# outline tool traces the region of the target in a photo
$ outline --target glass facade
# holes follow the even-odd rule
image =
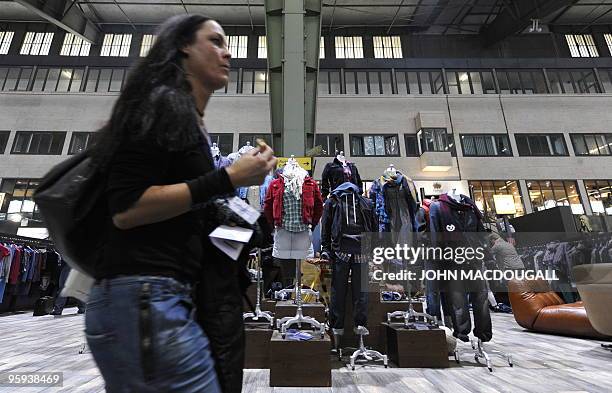
[[[577,181],[532,180],[528,180],[527,184],[529,191],[531,203],[534,211],[539,211],[552,208],[559,206],[570,206],[573,214],[584,214],[585,212],[578,190]]]
[[[585,180],[584,182],[591,208],[594,214],[603,214],[612,215],[612,180]]]
[[[497,215],[494,200],[494,195],[512,195],[515,203],[516,214],[511,217],[521,216],[525,214],[525,209],[518,181],[512,180],[479,180],[477,181],[468,181],[474,200],[477,206],[483,213],[489,222],[495,222]]]
[[[21,226],[43,226],[41,215],[32,197],[39,184],[39,180],[27,179],[3,179],[0,185],[0,195],[4,196],[0,200],[0,220],[7,220],[17,222],[21,222]]]

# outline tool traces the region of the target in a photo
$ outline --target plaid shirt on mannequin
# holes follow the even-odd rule
[[[308,225],[303,223],[302,212],[302,197],[297,198],[285,188],[283,195],[283,208],[282,227],[289,232],[302,232],[310,228]]]

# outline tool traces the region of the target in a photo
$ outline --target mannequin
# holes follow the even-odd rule
[[[347,161],[343,151],[339,151],[334,159],[334,161],[326,164],[322,174],[322,186],[321,186],[323,197],[326,198],[330,193],[333,190],[341,184],[345,182],[349,182],[356,185],[359,189],[359,193],[363,193],[363,184],[357,168],[355,164]]]
[[[438,201],[432,203],[430,207],[430,226],[433,246],[439,247],[452,246],[450,247],[466,246],[474,248],[479,246],[480,240],[475,232],[485,232],[482,214],[473,201],[467,196],[459,194],[454,190],[449,193],[440,195]],[[473,307],[474,317],[474,336],[483,342],[489,342],[492,337],[492,328],[489,310],[487,285],[484,280],[467,281],[463,280],[449,280],[438,282],[444,291],[444,310],[449,312],[452,320],[454,330],[453,335],[462,341],[469,342],[469,334],[472,328],[468,305],[468,297]],[[445,261],[436,261],[439,269],[461,270],[482,270],[482,261],[475,260],[471,263],[455,264]]]
[[[354,314],[354,328],[367,325],[367,314],[368,288],[362,288],[362,283],[367,282],[368,266],[368,259],[361,255],[361,238],[363,233],[377,231],[376,219],[372,203],[366,198],[361,195],[357,186],[348,181],[335,188],[325,203],[323,217],[321,223],[321,232],[322,258],[331,261],[332,271],[330,322],[335,338],[336,347],[340,347],[339,343],[344,332],[345,299],[348,288],[349,275],[351,279],[352,298]]]
[[[226,157],[222,156],[222,155],[218,146],[217,147],[217,143],[213,143],[211,147],[211,153],[216,170],[217,169],[229,166],[231,164],[230,160]]]
[[[391,164],[390,164],[381,177],[373,183],[369,193],[369,198],[373,202],[378,220],[379,226],[379,232],[395,232],[399,233],[416,232],[416,216],[417,208],[416,204],[417,198],[416,188],[412,180],[406,177]]]
[[[293,157],[288,161],[279,177],[271,181],[267,191],[264,206],[264,214],[271,225],[275,228],[274,237],[273,257],[281,259],[306,259],[314,256],[312,241],[312,228],[317,225],[321,217],[323,209],[323,203],[317,183],[309,176],[307,171],[300,167]]]

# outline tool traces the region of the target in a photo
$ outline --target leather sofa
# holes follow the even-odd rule
[[[602,339],[607,337],[594,329],[587,316],[587,312],[582,302],[578,302],[567,304],[551,289],[547,281],[541,280],[513,280],[508,283],[509,296],[515,319],[519,325],[526,329],[534,331],[553,334]]]
[[[602,334],[612,337],[612,263],[580,265],[573,267],[574,278],[576,282],[577,288],[584,303],[589,320],[596,331]]]

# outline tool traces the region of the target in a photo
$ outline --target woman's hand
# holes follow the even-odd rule
[[[252,149],[243,155],[233,164],[225,169],[233,186],[238,187],[242,187],[254,185],[260,185],[264,182],[265,178],[276,165],[277,160],[272,149],[269,146],[265,145],[261,147]]]

